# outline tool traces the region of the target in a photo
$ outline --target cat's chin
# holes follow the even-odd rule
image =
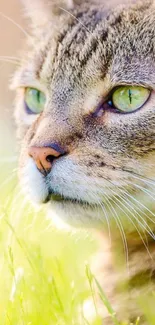
[[[76,198],[75,200],[67,198],[62,198],[61,196],[57,195],[52,195],[47,205],[48,207],[48,217],[57,225],[61,224],[64,225],[69,225],[73,227],[88,228],[97,228],[101,229],[101,227],[106,227],[106,222],[104,213],[100,206],[95,205],[91,205],[87,202],[79,201]]]

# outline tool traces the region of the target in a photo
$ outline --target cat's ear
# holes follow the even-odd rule
[[[25,11],[26,16],[30,17],[32,21],[33,25],[42,25],[53,18],[53,19],[57,16],[63,12],[62,8],[68,10],[72,9],[77,3],[78,5],[81,0],[21,0],[22,4],[24,5]]]

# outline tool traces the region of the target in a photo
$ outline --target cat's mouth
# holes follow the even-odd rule
[[[58,194],[59,193],[52,193],[54,192],[50,193],[49,194],[45,201],[43,202],[46,203],[50,202],[61,203],[59,204],[64,203],[69,203],[85,206],[92,206],[95,204],[90,204],[89,202],[82,200],[74,198],[72,198]]]

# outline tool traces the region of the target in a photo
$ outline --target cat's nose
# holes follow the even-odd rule
[[[51,146],[49,147],[43,147],[31,146],[29,149],[28,153],[30,157],[32,157],[39,171],[45,176],[51,171],[53,161],[60,156],[64,154],[64,152],[56,145]]]

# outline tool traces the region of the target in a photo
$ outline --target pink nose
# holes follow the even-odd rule
[[[45,176],[51,171],[53,160],[59,157],[62,153],[50,147],[40,147],[32,146],[31,148],[30,146],[28,153],[30,157],[32,157],[37,167],[41,173]]]

